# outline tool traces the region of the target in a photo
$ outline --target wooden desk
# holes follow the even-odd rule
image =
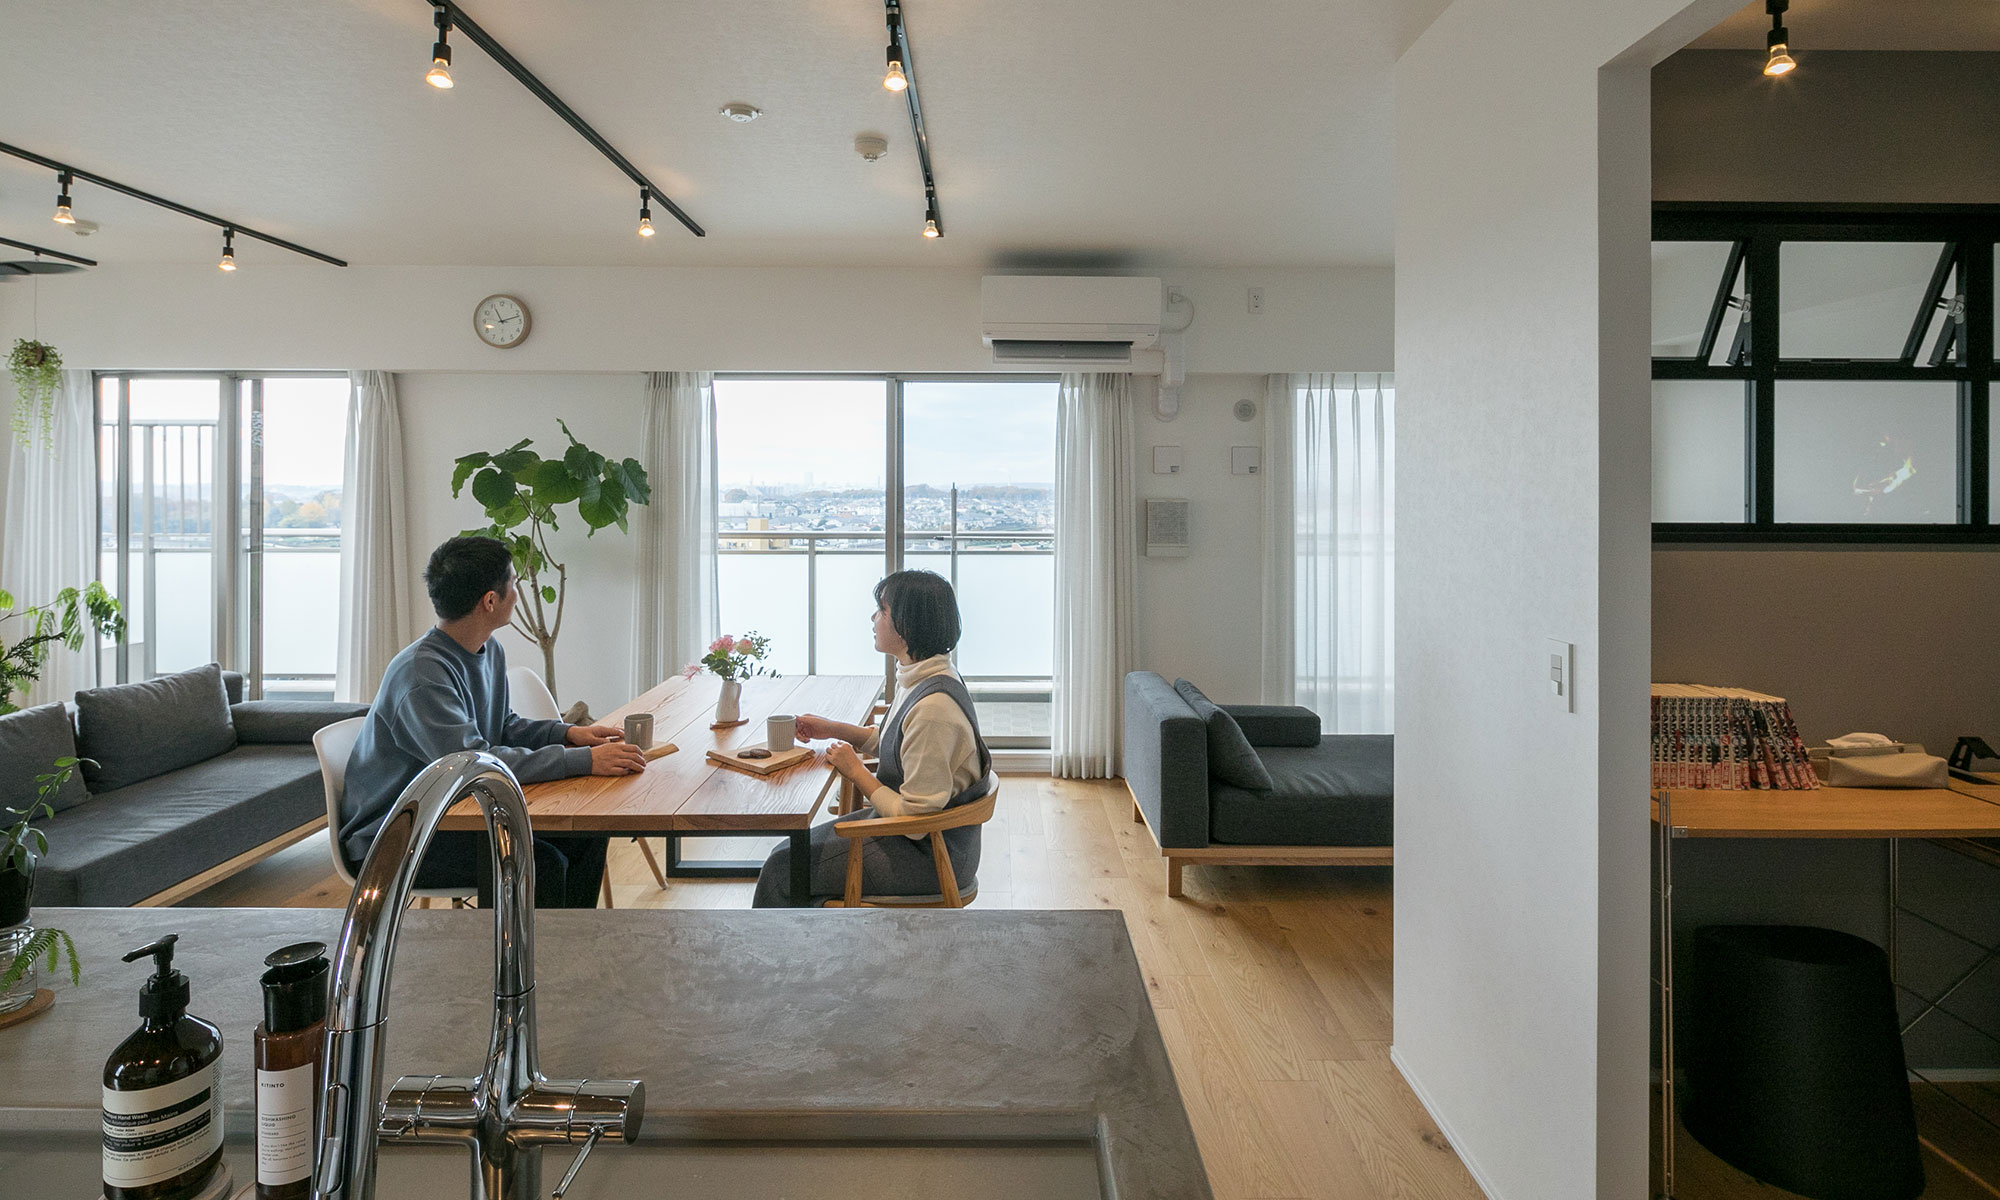
[[[677,874],[741,874],[761,864],[733,863],[688,868],[678,862],[678,839],[683,836],[784,835],[791,839],[792,895],[799,904],[808,902],[810,862],[806,843],[812,819],[839,776],[811,759],[764,778],[710,763],[706,751],[763,743],[766,718],[775,713],[813,713],[862,724],[883,684],[879,676],[758,677],[744,682],[740,708],[746,724],[723,730],[709,730],[721,680],[705,673],[689,681],[675,676],[603,718],[605,724],[619,725],[633,712],[654,714],[654,741],[676,743],[679,752],[651,761],[641,774],[618,777],[583,776],[525,786],[531,824],[537,832],[668,838],[668,871]],[[442,830],[481,830],[486,828],[475,801],[455,805],[439,825]]]
[[[1887,949],[1893,980],[1897,961],[1895,914],[1899,906],[1898,843],[1901,838],[1958,839],[2000,836],[2000,785],[1975,785],[1954,781],[1949,788],[1928,789],[1821,788],[1809,791],[1676,789],[1655,791],[1652,801],[1658,893],[1658,941],[1662,1061],[1661,1114],[1663,1195],[1669,1200],[1674,1196],[1676,1110],[1673,987],[1673,841],[1684,838],[1728,838],[1887,839],[1889,846]]]

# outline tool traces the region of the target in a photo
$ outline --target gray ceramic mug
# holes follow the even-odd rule
[[[792,749],[796,743],[796,717],[792,715],[781,714],[770,716],[767,720],[767,748],[775,755]]]
[[[626,717],[624,723],[624,738],[626,742],[642,750],[652,748],[654,732],[654,718],[652,713],[633,713]]]

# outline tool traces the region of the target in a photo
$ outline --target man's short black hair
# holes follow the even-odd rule
[[[894,630],[906,641],[912,660],[920,660],[953,651],[961,635],[960,615],[952,587],[948,581],[934,572],[923,570],[907,570],[888,575],[876,585],[874,596],[879,606],[887,610]]]
[[[438,617],[444,620],[454,620],[471,613],[488,593],[504,591],[514,574],[512,555],[506,544],[495,538],[483,536],[458,536],[445,541],[430,556],[424,576],[429,598]]]

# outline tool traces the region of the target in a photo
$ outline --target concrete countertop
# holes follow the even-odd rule
[[[1212,1195],[1120,912],[1101,911],[869,912],[648,910],[536,913],[535,940],[541,1068],[552,1077],[641,1077],[647,1088],[642,1137],[801,1140],[828,1138],[1095,1138],[1108,1197],[1206,1200]],[[35,922],[71,932],[85,961],[83,988],[59,984],[51,1011],[0,1033],[0,1133],[95,1131],[104,1058],[138,1025],[137,996],[151,963],[121,964],[119,955],[165,933],[180,933],[175,965],[191,979],[191,1012],[222,1028],[228,1109],[250,1115],[252,1030],[262,1017],[258,979],[266,953],[297,940],[336,941],[341,912],[309,909],[40,909]],[[487,912],[414,910],[405,915],[395,963],[384,1074],[474,1074],[482,1062],[491,1019],[492,919]]]

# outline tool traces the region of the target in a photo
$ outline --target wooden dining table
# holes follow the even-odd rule
[[[764,743],[770,715],[812,713],[864,726],[884,683],[881,676],[817,675],[753,678],[743,682],[739,726],[712,729],[721,680],[705,673],[690,679],[670,678],[600,720],[621,727],[627,715],[650,712],[654,718],[653,744],[674,743],[678,751],[648,762],[643,772],[625,776],[581,776],[524,786],[531,825],[536,832],[667,838],[669,874],[755,874],[756,863],[710,863],[696,868],[679,863],[678,840],[690,836],[786,836],[791,842],[791,897],[798,906],[810,902],[810,859],[807,842],[812,820],[838,782],[838,775],[813,757],[764,777],[716,764],[706,756],[709,749],[730,750]],[[476,802],[467,799],[444,816],[441,830],[481,830],[486,826]]]

